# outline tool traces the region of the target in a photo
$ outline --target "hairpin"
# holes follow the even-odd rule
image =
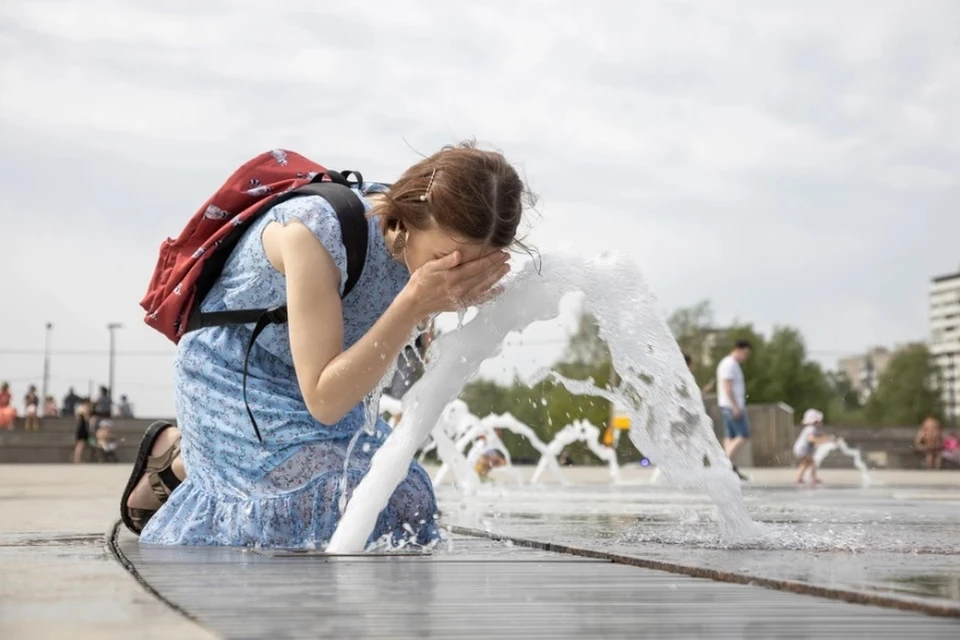
[[[429,181],[424,193],[419,196],[420,202],[427,202],[429,194],[433,184],[437,171],[435,168],[432,173]]]

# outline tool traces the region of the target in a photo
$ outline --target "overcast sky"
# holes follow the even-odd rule
[[[52,390],[59,398],[69,385],[107,382],[107,322],[123,322],[118,338],[117,393],[129,393],[141,414],[170,414],[170,356],[172,345],[144,325],[139,307],[162,239],[178,233],[185,221],[235,167],[252,155],[276,147],[292,148],[333,167],[358,168],[369,178],[391,181],[422,153],[468,136],[501,149],[520,166],[542,200],[528,239],[543,251],[571,240],[588,255],[610,248],[634,257],[666,310],[711,298],[720,323],[749,319],[765,330],[778,323],[799,326],[816,356],[831,366],[841,354],[926,337],[928,278],[960,268],[960,4],[954,1],[662,2],[487,1],[483,3],[382,0],[347,3],[288,0],[275,6],[236,0],[104,1],[4,0],[0,5],[0,264],[4,281],[0,317],[0,379],[11,380],[18,396],[41,379],[45,321],[53,322]],[[508,349],[508,362],[550,361],[560,346],[547,344]],[[559,326],[530,340],[556,340],[565,330]],[[92,351],[92,355],[56,354],[67,349]]]

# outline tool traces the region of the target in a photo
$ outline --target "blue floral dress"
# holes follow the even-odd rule
[[[257,439],[243,402],[242,385],[243,360],[253,325],[211,327],[189,333],[180,340],[175,361],[175,393],[182,452],[188,477],[144,527],[140,539],[143,543],[323,548],[338,525],[345,499],[368,470],[371,458],[389,433],[389,427],[378,416],[371,434],[363,429],[367,415],[376,416],[378,399],[372,396],[351,410],[338,424],[323,425],[310,415],[298,387],[286,325],[269,325],[254,344],[249,361],[247,388],[248,402],[264,439],[262,445]],[[341,273],[341,291],[347,277],[347,259],[336,214],[324,198],[302,196],[278,205],[250,228],[233,251],[219,279],[203,303],[203,311],[272,307],[286,303],[285,278],[269,264],[260,239],[269,222],[297,219],[311,229],[330,254]],[[354,289],[343,300],[344,350],[359,340],[382,314],[409,279],[406,268],[391,258],[375,218],[368,222],[368,252],[363,272]],[[414,462],[379,518],[369,542],[430,544],[439,539],[436,501],[430,477]],[[364,184],[364,195],[380,187]]]

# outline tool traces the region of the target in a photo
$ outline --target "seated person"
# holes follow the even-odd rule
[[[942,460],[951,463],[960,467],[960,438],[955,432],[944,437],[944,448],[941,455]]]
[[[944,447],[944,442],[941,423],[934,416],[928,416],[923,422],[920,427],[915,438],[914,447],[917,454],[925,457],[926,467],[929,470],[940,469],[942,454]]]

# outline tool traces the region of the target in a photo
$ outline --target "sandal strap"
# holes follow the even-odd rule
[[[152,510],[135,508],[128,508],[129,517],[135,527],[133,532],[139,534],[156,511]]]
[[[179,484],[179,479],[175,484],[170,482],[170,476],[176,477],[170,468],[173,462],[180,453],[180,441],[179,436],[174,443],[164,452],[157,456],[149,456],[145,471],[152,490],[160,503],[164,504],[173,491]],[[164,483],[165,478],[168,484]]]

